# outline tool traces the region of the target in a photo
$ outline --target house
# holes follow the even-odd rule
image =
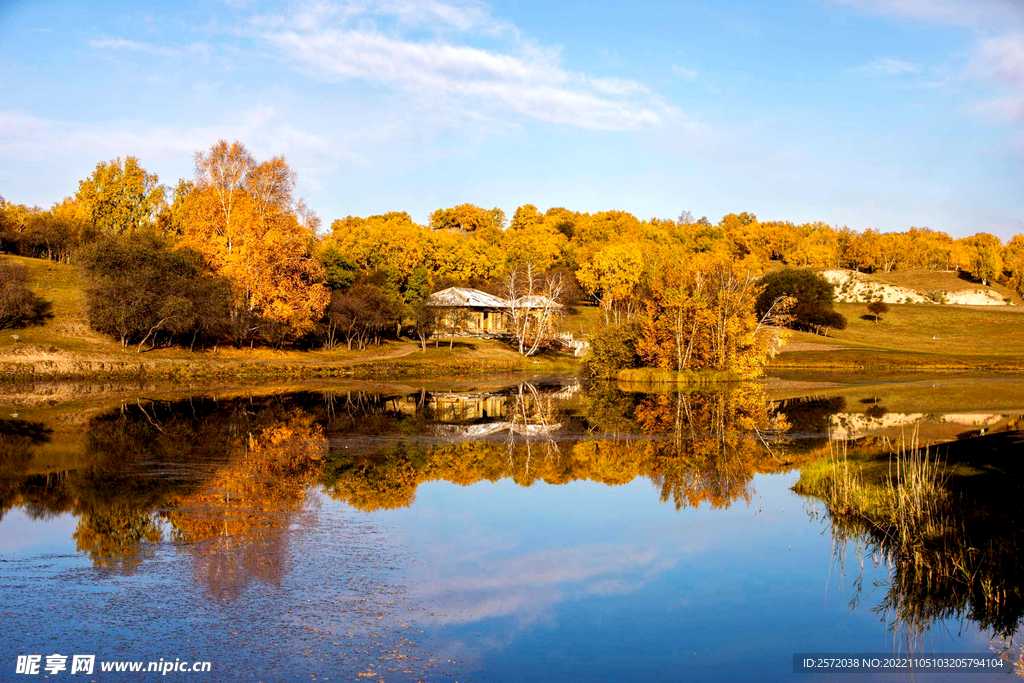
[[[431,294],[426,305],[438,311],[438,322],[442,327],[449,328],[454,326],[464,333],[471,334],[503,334],[507,332],[506,315],[509,305],[506,300],[476,289],[457,287],[451,287]]]
[[[513,307],[509,300],[473,288],[451,287],[431,294],[426,305],[438,311],[438,324],[447,329],[456,328],[460,334],[479,335],[498,335],[511,334],[513,326],[510,319]],[[531,313],[542,309],[561,308],[560,304],[544,296],[533,295],[519,298],[516,310]]]

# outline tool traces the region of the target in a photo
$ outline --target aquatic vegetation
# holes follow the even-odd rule
[[[838,547],[852,540],[867,544],[865,553],[888,567],[891,579],[883,599],[874,607],[894,631],[912,642],[937,622],[950,618],[968,618],[997,635],[1010,637],[1024,620],[1024,570],[1019,561],[1022,540],[1018,522],[1019,502],[993,487],[984,496],[964,484],[981,475],[964,472],[964,465],[955,459],[939,457],[939,448],[921,446],[915,437],[888,445],[887,452],[869,454],[845,441],[831,441],[829,456],[803,468],[794,490],[823,500],[831,519],[831,531]]]

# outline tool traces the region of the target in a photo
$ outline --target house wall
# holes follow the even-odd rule
[[[460,333],[469,334],[477,334],[502,333],[506,332],[505,314],[499,311],[464,309],[464,320],[460,326]],[[441,328],[450,328],[453,322],[462,315],[462,311],[446,309],[440,315]]]

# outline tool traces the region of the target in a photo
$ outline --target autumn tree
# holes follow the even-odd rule
[[[880,299],[876,299],[868,304],[867,309],[874,317],[874,321],[877,323],[879,319],[879,316],[889,312],[890,308],[887,303]]]
[[[470,204],[463,204],[450,208],[438,209],[430,214],[430,228],[434,230],[454,230],[464,232],[487,232],[491,233],[500,232],[505,226],[505,213],[497,207],[489,210]]]
[[[1003,270],[1002,252],[1003,248],[1001,240],[994,235],[986,233],[980,233],[958,241],[965,248],[968,260],[966,267],[974,278],[981,281],[986,287],[990,281],[994,280],[1002,274]]]
[[[83,205],[90,221],[90,228],[97,233],[118,235],[152,227],[164,205],[164,189],[159,184],[157,176],[146,171],[134,156],[127,156],[122,163],[121,158],[98,163],[93,173],[80,183],[75,199]]]
[[[557,331],[557,323],[561,316],[563,307],[560,301],[565,291],[565,284],[560,274],[548,274],[539,272],[530,262],[511,269],[503,279],[501,293],[507,304],[506,316],[512,328],[512,333],[520,354],[527,356],[535,354],[542,343],[551,339]]]
[[[549,221],[531,205],[524,205],[517,209],[511,225],[504,235],[503,245],[506,255],[506,263],[508,267],[517,267],[528,263],[538,270],[546,271],[561,264],[563,251],[568,241],[566,235],[557,228],[558,220]]]
[[[19,219],[13,251],[22,255],[68,263],[79,248],[88,221],[83,218],[81,204],[69,198],[47,210],[35,209],[16,212]]]
[[[584,373],[590,377],[605,378],[613,378],[620,369],[641,367],[642,361],[637,350],[639,327],[630,323],[625,325],[608,325],[590,337],[590,349],[583,363]]]
[[[779,350],[785,337],[775,321],[785,313],[785,301],[777,301],[762,317],[757,315],[755,304],[759,289],[755,272],[728,259],[710,256],[692,260],[685,265],[666,269],[644,306],[637,350],[644,362],[651,366],[675,370],[711,370],[732,372],[744,376],[756,375]]]
[[[232,315],[236,339],[252,341],[266,322],[276,329],[283,326],[296,336],[311,330],[327,304],[329,295],[323,284],[323,269],[311,252],[315,234],[293,197],[295,177],[281,156],[260,163],[238,142],[230,144],[222,140],[208,150],[195,154],[195,186],[184,199],[184,233],[180,243],[203,254],[215,272],[231,281],[234,295]]]
[[[544,216],[538,211],[537,207],[531,204],[525,204],[518,207],[514,213],[513,217],[509,226],[509,230],[526,230],[541,224],[544,222]]]
[[[1024,296],[1024,234],[1020,234],[1013,237],[1005,248],[1002,257],[1007,286],[1013,289],[1020,296]]]
[[[66,263],[80,247],[83,234],[87,232],[91,219],[82,204],[73,198],[67,198],[48,210],[0,201],[0,251],[38,258],[43,258]]]
[[[588,294],[598,301],[604,313],[606,323],[622,324],[632,319],[638,308],[639,293],[645,267],[643,248],[638,243],[610,244],[599,250],[581,266],[577,275],[580,283]]]

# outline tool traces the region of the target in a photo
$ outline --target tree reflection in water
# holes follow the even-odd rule
[[[491,401],[488,419],[463,404],[457,411],[451,405],[459,398],[449,395],[430,398],[424,405],[449,421],[434,424],[447,439],[388,441],[376,447],[332,451],[322,479],[330,495],[364,511],[411,506],[418,484],[439,480],[465,485],[480,481],[512,480],[525,487],[539,481],[555,485],[583,479],[615,486],[646,476],[659,489],[662,501],[671,501],[679,508],[707,503],[722,508],[739,498],[749,500],[749,485],[755,473],[785,470],[796,463],[785,455],[786,420],[775,411],[759,385],[743,385],[725,390],[655,395],[635,394],[608,386],[595,387],[573,401],[562,401],[528,383],[508,391],[498,405],[491,396],[474,399]]]
[[[232,580],[232,573],[256,573],[250,579],[279,581],[284,554],[274,533],[301,509],[326,451],[326,439],[312,415],[279,398],[222,402],[195,400],[173,403],[137,402],[90,420],[75,469],[37,474],[31,471],[29,458],[24,457],[25,441],[4,424],[1,455],[4,467],[2,512],[20,505],[34,519],[69,512],[79,517],[74,536],[78,550],[86,553],[96,565],[129,572],[163,540],[181,543],[197,552],[198,564],[213,589],[219,580],[237,586],[246,582]],[[244,553],[259,553],[258,562]]]
[[[34,454],[53,444],[54,433],[44,422],[0,420],[0,516],[16,506],[35,519],[68,512],[78,516],[75,543],[97,565],[131,573],[161,541],[174,543],[193,558],[196,575],[213,593],[229,600],[253,582],[280,583],[288,568],[288,527],[311,509],[307,502],[320,490],[362,512],[411,506],[421,483],[444,481],[462,485],[508,479],[521,486],[590,481],[612,486],[647,478],[661,501],[678,509],[707,505],[715,509],[751,499],[754,474],[787,471],[821,455],[830,416],[846,407],[842,399],[769,400],[760,384],[736,384],[724,389],[657,393],[632,392],[609,384],[590,387],[524,384],[487,392],[318,391],[272,396],[129,403],[89,421],[83,433],[59,446],[69,453],[67,467],[37,467]],[[894,628],[920,633],[935,621],[960,616],[1007,637],[1021,625],[1018,508],[997,510],[979,497],[966,505],[960,524],[926,555],[908,558],[892,552],[885,536],[869,526],[842,519],[829,524],[841,548],[851,540],[866,545],[867,556],[888,564],[892,578],[879,610]]]

